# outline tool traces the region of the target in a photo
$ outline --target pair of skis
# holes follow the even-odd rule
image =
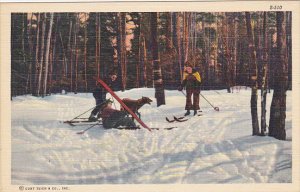
[[[76,120],[77,121],[64,121],[64,123],[66,123],[72,126],[91,125],[85,129],[81,131],[77,132],[77,134],[83,134],[90,129],[96,126],[97,125],[102,125],[102,124],[101,120],[96,121],[92,121],[84,120],[80,121]],[[110,129],[127,130],[137,130],[142,128],[138,126],[135,127],[124,127],[112,128]],[[175,127],[156,128],[151,127],[150,129],[153,130],[171,130],[178,127],[173,126]]]
[[[107,129],[111,129],[126,130],[137,130],[142,128],[138,126],[135,127],[123,127],[113,128],[109,128]],[[83,134],[90,129],[96,126],[97,125],[103,125],[101,124],[95,123],[97,124],[94,124],[87,128],[81,131],[77,132],[77,134]],[[155,130],[171,130],[175,128],[178,128],[176,127],[168,127],[164,128],[150,128],[148,129]]]
[[[189,120],[189,118],[185,118],[188,116],[185,116],[179,117],[173,116],[173,119],[169,119],[168,117],[165,118],[167,122],[171,123],[176,122],[184,122]],[[197,116],[202,116],[202,114],[197,114],[199,115],[194,115]]]
[[[102,121],[99,119],[95,121],[89,121],[88,118],[81,118],[78,120],[72,120],[64,121],[62,122],[68,124],[72,126],[77,126],[82,125],[82,126],[86,125],[101,124],[102,124]]]
[[[173,119],[168,119],[170,118],[166,117],[166,121],[170,123],[175,122],[175,121],[178,122],[184,122],[188,120],[189,119],[183,119],[186,117],[179,117],[173,116]]]

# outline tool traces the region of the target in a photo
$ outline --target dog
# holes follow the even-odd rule
[[[146,97],[142,97],[142,98],[135,100],[134,100],[127,98],[122,99],[123,103],[129,108],[136,114],[137,114],[139,118],[141,118],[141,114],[138,111],[140,108],[146,104],[152,105],[151,104],[152,100],[150,98]],[[121,106],[121,110],[124,110],[123,106],[122,108]]]

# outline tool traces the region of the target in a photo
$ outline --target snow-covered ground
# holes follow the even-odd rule
[[[177,126],[177,129],[169,130],[155,130],[151,132],[144,129],[138,130],[105,130],[99,126],[93,128],[82,135],[75,134],[87,127],[81,126],[73,127],[62,123],[63,120],[68,120],[92,107],[95,103],[92,94],[80,93],[82,94],[54,95],[43,98],[38,98],[30,96],[20,96],[13,98],[12,104],[12,184],[114,184],[153,183],[157,184],[170,183],[239,183],[292,182],[292,172],[291,138],[292,116],[291,91],[287,95],[287,116],[286,121],[287,141],[280,141],[270,137],[252,136],[250,105],[250,89],[243,89],[238,93],[228,93],[224,90],[218,91],[202,91],[203,95],[207,97],[212,103],[220,108],[219,112],[214,111],[201,97],[200,101],[203,116],[191,117],[188,121],[181,123],[167,123],[164,117],[181,116],[184,112],[185,97],[179,91],[166,91],[166,99],[167,105],[157,108],[154,97],[154,90],[143,88],[116,93],[122,98],[127,97],[135,99],[145,96],[151,97],[154,101],[151,106],[147,105],[140,110],[144,122],[150,127],[162,127]],[[268,94],[267,109],[269,113],[272,94]]]

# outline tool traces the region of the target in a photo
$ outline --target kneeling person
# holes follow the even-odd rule
[[[133,120],[129,117],[127,115],[127,111],[123,111],[117,110],[112,108],[112,102],[108,102],[106,106],[102,109],[101,116],[103,123],[104,128],[116,128],[120,127],[131,128],[135,128],[136,126],[136,125]]]

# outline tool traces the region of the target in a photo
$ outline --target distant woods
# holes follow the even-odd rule
[[[226,89],[230,93],[233,86],[251,86],[251,99],[250,104],[251,110],[253,135],[265,135],[267,130],[266,115],[266,105],[267,93],[270,89],[274,90],[270,112],[269,135],[282,140],[286,138],[285,128],[286,106],[286,91],[292,88],[292,43],[291,30],[292,16],[291,12],[217,12],[211,13],[189,12],[170,12],[152,13],[124,12],[112,13],[12,13],[11,18],[11,96],[30,94],[37,96],[44,96],[64,90],[68,92],[91,92],[95,87],[95,79],[105,77],[113,69],[118,71],[118,79],[122,90],[143,87],[154,87],[158,106],[165,104],[164,89],[176,89],[181,83],[184,65],[187,61],[193,64],[195,69],[202,75],[202,89]],[[261,116],[259,124],[257,103],[259,88],[261,100]]]
[[[156,87],[158,97],[164,97],[163,89],[175,89],[180,84],[184,62],[190,61],[200,73],[203,80],[202,89],[216,89],[225,88],[230,92],[230,87],[240,85],[261,88],[265,90],[282,86],[278,78],[286,78],[287,88],[291,89],[292,70],[291,47],[291,12],[282,12],[285,19],[279,22],[275,12],[232,12],[226,13],[170,12],[152,13],[123,12],[119,13],[12,13],[11,18],[11,88],[12,96],[27,94],[38,96],[43,96],[64,90],[68,92],[91,92],[95,86],[95,77],[105,77],[113,68],[118,70],[119,79],[123,90],[138,87]],[[278,71],[279,62],[284,62],[284,71]],[[278,25],[284,25],[284,33],[278,30]],[[279,50],[278,45],[283,46]]]

